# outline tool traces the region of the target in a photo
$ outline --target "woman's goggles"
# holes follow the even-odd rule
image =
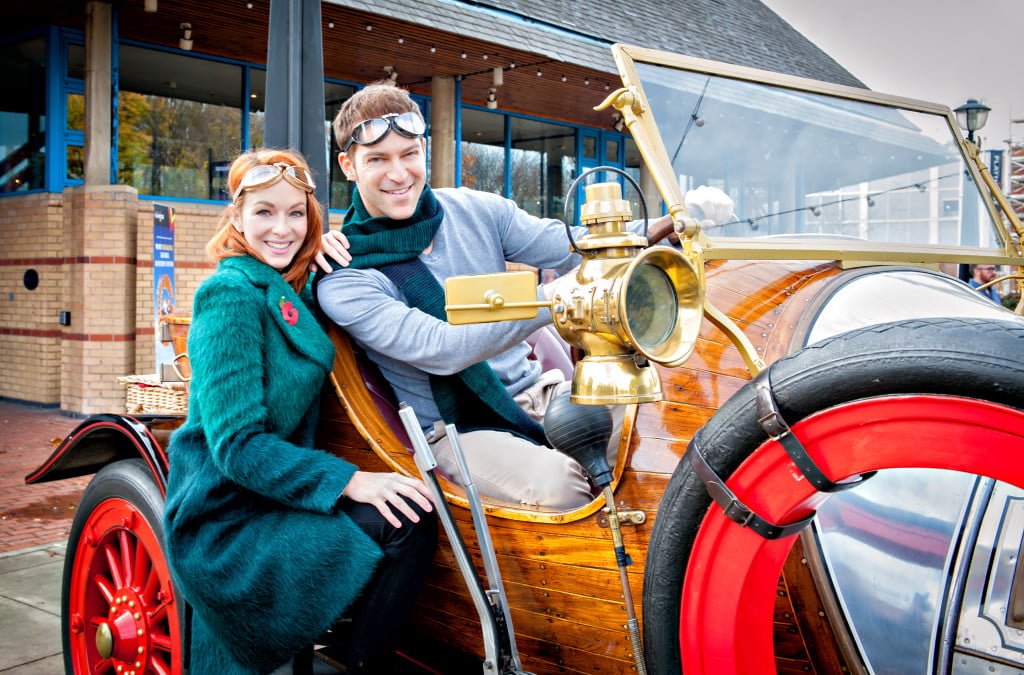
[[[361,145],[372,145],[381,141],[392,130],[407,138],[416,138],[422,136],[425,131],[425,122],[418,112],[410,111],[401,114],[393,113],[385,114],[378,118],[367,119],[356,126],[350,138],[342,148],[342,152],[347,152],[353,143]]]
[[[245,190],[261,189],[272,185],[283,179],[296,188],[312,193],[316,187],[311,174],[308,170],[302,167],[289,164],[282,162],[271,164],[262,164],[254,166],[245,173],[233,197],[233,201],[237,200]]]

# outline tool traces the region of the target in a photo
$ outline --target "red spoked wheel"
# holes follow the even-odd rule
[[[66,672],[125,675],[149,673],[160,675],[180,675],[182,671],[182,610],[173,590],[169,569],[162,548],[162,495],[144,463],[139,460],[126,460],[104,467],[90,483],[83,496],[71,533],[64,573],[63,603],[64,614],[63,631]]]
[[[889,324],[851,332],[804,350],[772,366],[773,390],[781,412],[818,466],[835,481],[885,468],[941,468],[988,476],[1024,487],[1024,368],[1018,358],[1024,351],[1024,325],[992,321],[943,319]],[[774,672],[773,607],[779,574],[796,536],[770,541],[726,518],[684,458],[674,473],[662,501],[650,543],[644,583],[645,652],[650,672],[724,675]],[[769,440],[757,424],[753,386],[745,387],[694,438],[709,462],[742,502],[766,520],[782,525],[808,516],[829,495],[816,492],[777,442]]]

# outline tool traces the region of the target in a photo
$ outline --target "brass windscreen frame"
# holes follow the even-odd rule
[[[846,260],[915,263],[958,262],[1021,265],[1021,223],[1012,210],[1006,214],[1013,232],[1008,230],[996,202],[1001,196],[979,168],[978,151],[958,134],[954,134],[965,164],[975,184],[988,189],[979,191],[1003,248],[969,247],[920,244],[901,244],[861,241],[836,241],[797,237],[773,241],[750,237],[713,237],[701,232],[684,208],[684,196],[675,176],[635,64],[639,62],[836,97],[943,116],[952,130],[957,128],[951,111],[947,106],[883,94],[873,91],[722,63],[624,44],[614,44],[611,52],[625,86],[605,101],[620,111],[651,173],[669,212],[678,221],[682,221],[697,253],[705,259],[767,259]]]

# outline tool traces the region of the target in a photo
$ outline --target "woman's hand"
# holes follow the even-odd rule
[[[419,505],[424,511],[429,512],[433,510],[430,493],[423,481],[396,473],[387,473],[356,471],[342,492],[343,496],[355,501],[371,504],[377,508],[387,521],[395,527],[401,527],[401,522],[392,511],[392,507],[396,508],[412,522],[419,522],[419,517],[405,500],[410,499]]]
[[[345,235],[338,231],[332,230],[322,235],[320,249],[315,257],[315,261],[311,266],[311,272],[315,272],[318,268],[328,272],[332,271],[332,267],[328,260],[327,255],[342,267],[347,267],[351,260],[351,255],[348,251],[349,243]]]

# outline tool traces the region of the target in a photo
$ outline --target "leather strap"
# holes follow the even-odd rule
[[[868,472],[842,482],[835,482],[828,478],[807,452],[802,443],[795,436],[778,409],[771,383],[771,368],[769,367],[755,378],[754,382],[756,395],[756,411],[759,425],[771,439],[780,443],[797,468],[818,491],[828,493],[846,490],[857,486],[873,476],[876,472]]]
[[[703,482],[709,495],[723,510],[725,516],[743,527],[747,527],[765,539],[773,540],[793,535],[804,529],[814,519],[814,514],[797,522],[785,525],[774,524],[758,515],[741,502],[707,462],[695,440],[690,440],[685,457]]]

